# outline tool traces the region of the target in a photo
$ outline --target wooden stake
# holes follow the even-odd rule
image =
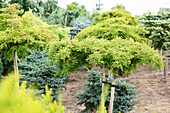
[[[110,102],[109,109],[109,113],[112,113],[113,111],[113,107],[114,97],[115,87],[111,87],[111,91]],[[115,85],[115,82],[113,80],[112,85]]]
[[[102,83],[102,87],[101,100],[103,100],[104,96],[104,83]],[[105,81],[105,65],[103,63],[103,74],[102,81]],[[104,102],[101,102],[101,107],[104,108]],[[104,113],[105,113],[104,109],[103,112]]]
[[[165,61],[164,72],[164,76],[167,77],[168,75],[168,57],[165,57]]]
[[[14,52],[14,64],[15,78],[15,85],[16,89],[19,89],[19,79],[18,68],[17,57],[17,53],[15,49]]]

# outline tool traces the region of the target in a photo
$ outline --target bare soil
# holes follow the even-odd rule
[[[133,110],[128,113],[170,113],[170,60],[169,63],[169,73],[167,77],[164,76],[163,71],[156,71],[156,70],[152,68],[148,68],[145,66],[139,66],[139,70],[138,71],[134,71],[133,74],[128,77],[122,78],[124,79],[128,82],[133,83],[138,91],[137,96],[137,100],[139,100],[139,104],[135,105]],[[64,91],[63,96],[63,104],[65,107],[65,113],[67,113],[67,111],[70,111],[70,113],[78,113],[86,107],[83,106],[76,106],[79,100],[75,99],[76,94],[84,92],[87,88],[83,85],[86,84],[88,84],[84,75],[87,74],[87,71],[78,71],[80,72],[76,72],[72,73],[70,77],[69,76],[69,81],[67,85],[67,90]],[[101,69],[97,68],[95,68],[95,70],[100,70],[101,72]]]

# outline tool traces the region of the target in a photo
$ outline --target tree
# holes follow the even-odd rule
[[[0,50],[3,51],[4,54],[8,56],[8,60],[13,60],[14,62],[14,67],[15,75],[18,76],[18,60],[17,56],[24,55],[25,54],[27,49],[35,49],[38,47],[44,47],[50,40],[52,38],[56,37],[53,33],[53,32],[45,28],[49,26],[38,18],[34,16],[31,12],[27,12],[21,17],[20,17],[17,15],[22,13],[22,11],[18,10],[15,5],[10,5],[6,8],[1,9],[4,13],[1,14],[1,18],[2,20],[0,21],[3,26],[5,26],[5,28],[1,31],[0,32]],[[17,82],[16,87],[19,87],[19,76],[17,79],[18,83]]]
[[[79,94],[75,97],[80,101],[76,104],[79,105],[84,105],[85,107],[86,108],[82,111],[80,112],[85,113],[96,113],[97,109],[98,111],[98,106],[100,105],[101,97],[101,89],[102,85],[101,81],[102,77],[102,72],[94,71],[92,70],[87,72],[90,74],[86,75],[86,76],[88,83],[89,84],[85,84],[87,90],[82,93]],[[119,80],[115,80],[111,77],[109,77],[105,80],[109,83],[113,83],[111,82],[114,81],[116,82],[115,95],[113,108],[113,113],[120,113],[118,112],[126,113],[132,110],[134,105],[138,103],[138,100],[134,99],[137,97],[135,96],[137,92],[133,85],[124,81],[125,80],[117,79]],[[110,87],[108,93],[104,95],[108,95],[108,96],[104,98],[106,98],[105,106],[108,111],[109,108],[109,104],[110,98],[109,96],[111,94]]]
[[[6,2],[5,4],[6,0],[0,0],[0,8],[2,8],[6,7]]]
[[[89,12],[87,12],[85,6],[83,6],[79,7],[79,4],[77,2],[73,2],[69,5],[67,5],[67,10],[65,16],[65,26],[71,26],[71,24],[70,24],[72,20],[79,17],[80,16],[85,16],[89,15]]]
[[[24,10],[24,12],[26,11],[30,11],[28,10],[30,9],[32,4],[30,3],[32,3],[31,0],[10,0],[9,3],[12,4],[17,4],[21,7],[20,8]]]
[[[160,10],[157,14],[153,14],[149,12],[149,13],[144,14],[141,18],[141,21],[145,28],[148,32],[146,35],[147,37],[148,38],[152,40],[152,44],[154,48],[159,50],[160,52],[163,49],[167,50],[170,49],[170,21],[169,22],[170,16],[170,10],[167,9],[163,10],[165,9],[160,9]]]
[[[155,51],[150,47],[144,43],[134,42],[134,40],[130,39],[130,40],[118,38],[111,40],[101,39],[91,38],[87,38],[83,40],[76,39],[72,40],[63,40],[55,42],[52,42],[50,45],[49,52],[51,57],[55,63],[56,63],[60,70],[57,72],[60,74],[68,74],[73,71],[77,70],[77,67],[79,67],[83,64],[85,64],[87,69],[92,69],[93,66],[102,66],[103,68],[103,77],[102,81],[105,81],[105,72],[111,71],[114,75],[118,75],[120,69],[126,73],[123,75],[128,75],[132,70],[133,69],[137,69],[138,64],[144,65],[148,65],[148,64],[158,69],[162,68],[162,59],[163,58],[158,55],[157,51]],[[101,98],[104,98],[104,85],[102,82],[102,89]],[[104,106],[104,103],[101,105]]]
[[[47,52],[33,51],[32,51],[29,56],[27,56],[22,64],[19,64],[19,69],[22,76],[20,78],[20,83],[26,81],[28,86],[31,87],[36,87],[35,93],[36,95],[41,97],[42,94],[45,94],[45,86],[48,85],[48,88],[52,89],[52,91],[51,96],[55,99],[57,99],[59,93],[58,91],[63,88],[66,88],[66,80],[67,76],[62,76],[54,74],[56,73],[56,68],[57,68],[55,64],[49,65],[51,62],[52,61],[48,58],[48,54]]]
[[[125,6],[124,6],[121,4],[117,4],[116,6],[111,8],[113,10],[117,9],[126,13],[130,13],[129,14],[131,13],[129,12],[126,10],[125,11]]]
[[[88,37],[94,38],[93,37],[100,39],[103,38],[110,40],[114,39],[116,37],[120,37],[124,39],[132,38],[134,40],[139,42],[143,42],[150,43],[150,42],[148,39],[144,38],[145,32],[144,28],[140,27],[138,24],[138,19],[134,17],[127,13],[123,12],[119,10],[111,10],[113,11],[109,11],[105,12],[97,17],[95,21],[94,25],[91,26],[87,28],[82,30],[82,31],[78,33],[77,38],[80,39],[84,39]]]

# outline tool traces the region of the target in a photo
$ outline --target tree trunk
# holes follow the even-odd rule
[[[160,56],[162,56],[162,47],[159,51]]]
[[[17,53],[14,49],[14,65],[15,79],[15,85],[16,89],[19,89],[19,77],[18,68],[17,57]]]
[[[67,24],[67,21],[68,11],[65,18],[65,28]]]
[[[102,88],[101,99],[101,108],[104,108],[104,103],[103,101],[102,103],[102,99],[104,101],[104,87],[104,83],[102,83]],[[103,74],[102,81],[105,81],[105,65],[103,63]],[[103,110],[102,112],[105,113],[104,109]]]
[[[162,48],[158,50],[159,52],[159,54],[162,58]],[[163,71],[163,69],[159,70],[162,71]],[[161,63],[163,63],[162,61]]]
[[[164,76],[167,77],[168,75],[168,57],[165,57],[165,61],[164,72]]]

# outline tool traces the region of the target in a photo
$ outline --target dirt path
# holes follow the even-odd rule
[[[124,78],[127,82],[133,83],[138,91],[137,96],[137,98],[140,102],[134,108],[130,113],[170,113],[170,75],[165,79],[163,75],[163,72],[155,71],[154,69],[145,67],[146,66],[140,66],[139,69],[139,71],[135,71],[133,74],[128,77]],[[87,83],[86,79],[83,75],[88,73],[84,72],[79,72],[77,73],[72,73],[72,76],[70,76],[70,80],[67,85],[67,89],[63,94],[63,104],[65,107],[65,113],[67,113],[67,111],[70,111],[70,113],[79,113],[83,108],[84,110],[84,106],[76,106],[76,102],[77,104],[78,100],[74,98],[76,96],[76,94],[84,92],[86,89],[87,88],[83,85]],[[169,74],[170,72],[170,61],[169,63]]]

